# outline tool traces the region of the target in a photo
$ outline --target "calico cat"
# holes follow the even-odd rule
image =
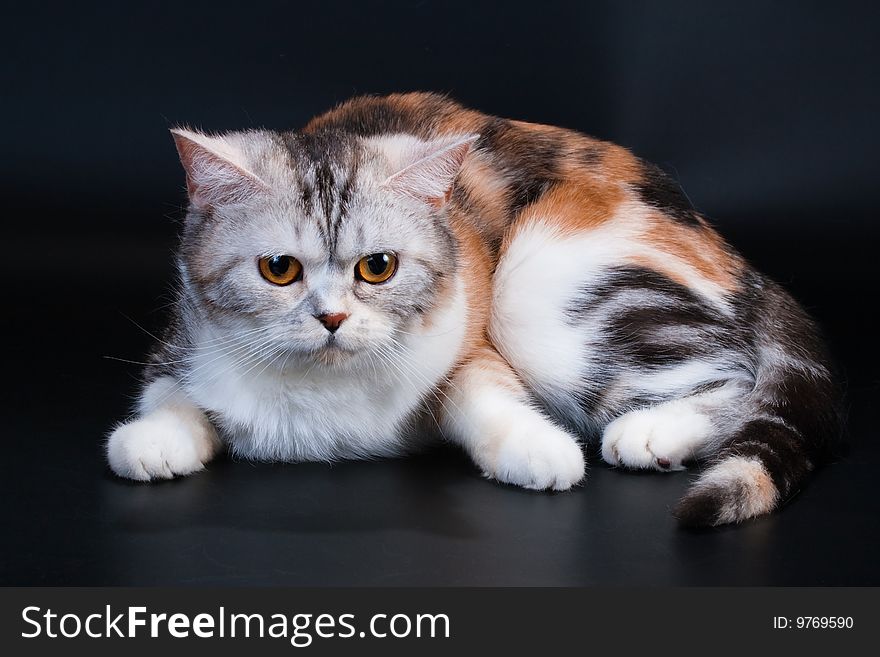
[[[583,442],[598,437],[605,462],[626,468],[674,471],[697,459],[709,464],[673,512],[685,525],[719,525],[769,513],[797,491],[813,468],[827,458],[839,434],[838,392],[820,339],[811,320],[781,288],[755,271],[720,238],[666,174],[620,147],[564,129],[498,118],[467,109],[441,95],[415,93],[354,99],[313,120],[301,132],[246,131],[213,136],[185,129],[172,130],[183,167],[190,201],[178,254],[179,281],[174,317],[147,366],[136,419],[115,427],[106,445],[110,468],[119,475],[140,481],[198,472],[225,444],[236,456],[258,460],[304,461],[378,457],[403,453],[439,434],[462,447],[487,477],[531,489],[567,490],[585,478]]]

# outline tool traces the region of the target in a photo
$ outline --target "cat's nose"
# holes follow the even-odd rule
[[[315,316],[324,326],[330,333],[335,333],[344,320],[350,316],[346,313],[323,313]]]

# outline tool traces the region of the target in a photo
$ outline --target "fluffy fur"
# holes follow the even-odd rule
[[[815,326],[783,290],[749,267],[689,204],[673,180],[622,148],[563,129],[490,117],[431,93],[355,98],[294,132],[251,131],[212,136],[188,130],[173,131],[191,196],[178,257],[180,279],[175,314],[146,371],[139,416],[113,430],[106,449],[110,466],[118,475],[146,481],[188,474],[201,469],[224,443],[239,457],[262,460],[321,460],[380,457],[404,452],[439,434],[463,447],[487,477],[528,488],[566,490],[582,480],[585,470],[582,442],[596,438],[607,463],[631,469],[679,470],[694,459],[711,462],[674,513],[687,525],[731,523],[768,512],[792,495],[832,448],[839,431],[838,396]],[[399,268],[387,282],[372,285],[354,275],[359,258],[376,253],[395,254]],[[302,277],[289,285],[274,285],[260,276],[259,258],[293,256],[302,264]],[[332,333],[319,318],[330,313],[347,319]]]

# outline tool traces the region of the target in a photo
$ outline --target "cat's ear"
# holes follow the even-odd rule
[[[171,130],[181,162],[185,171],[187,189],[191,204],[198,209],[204,209],[219,205],[240,202],[268,187],[257,176],[246,169],[241,152],[230,140],[220,137],[215,137],[182,128],[176,128]]]
[[[397,170],[383,183],[383,187],[395,193],[417,199],[437,207],[443,206],[449,199],[454,181],[474,143],[480,136],[475,134],[466,134],[425,141],[406,136],[387,138],[381,146]]]

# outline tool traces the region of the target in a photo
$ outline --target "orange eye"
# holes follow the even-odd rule
[[[393,276],[396,271],[398,262],[395,255],[388,253],[376,253],[364,257],[359,261],[356,267],[356,273],[357,277],[366,282],[372,284],[377,284],[385,282]]]
[[[283,286],[288,285],[295,281],[300,279],[302,274],[302,267],[299,261],[290,256],[282,255],[275,256],[263,257],[259,259],[259,269],[262,276],[268,281],[276,285]]]

